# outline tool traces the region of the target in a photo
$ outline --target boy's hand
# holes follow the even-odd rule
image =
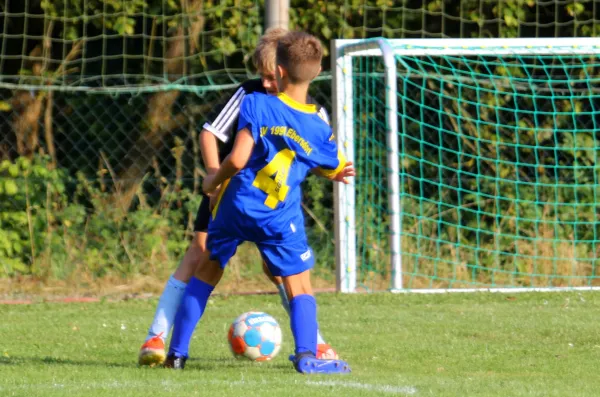
[[[207,196],[212,197],[215,193],[215,192],[218,188],[218,186],[214,186],[214,182],[215,180],[216,174],[209,174],[204,177],[202,187],[203,191]]]
[[[345,165],[343,169],[333,178],[332,179],[333,181],[340,182],[345,184],[349,184],[349,182],[346,178],[350,177],[354,177],[356,175],[356,171],[354,167],[353,168],[353,163],[349,161]]]

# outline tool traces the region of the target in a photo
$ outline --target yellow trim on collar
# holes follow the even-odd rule
[[[315,104],[303,104],[296,101],[290,97],[283,93],[279,93],[277,96],[280,100],[290,107],[296,110],[307,113],[316,113],[317,109]]]

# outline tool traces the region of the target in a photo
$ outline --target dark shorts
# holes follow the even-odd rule
[[[210,200],[207,196],[203,195],[202,200],[197,213],[194,223],[194,232],[207,232],[211,213],[209,208]]]

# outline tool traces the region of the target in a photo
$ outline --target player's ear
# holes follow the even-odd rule
[[[313,79],[317,77],[318,77],[322,70],[322,66],[319,66],[319,67],[314,77],[313,78]]]
[[[275,70],[275,74],[277,85],[278,92],[282,92],[284,90],[283,77],[284,76],[286,71],[285,70],[281,65],[277,64]]]
[[[287,76],[287,72],[283,66],[279,64],[278,64],[276,68],[276,72],[278,77],[281,78],[281,79],[286,77]]]

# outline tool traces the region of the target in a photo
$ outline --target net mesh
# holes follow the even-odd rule
[[[528,55],[416,56],[397,56],[400,153],[403,288],[514,287],[565,287],[598,285],[597,274],[599,237],[597,200],[600,192],[597,162],[600,145],[598,137],[600,83],[598,55]],[[356,158],[359,169],[357,184],[357,217],[359,282],[365,289],[389,287],[389,215],[385,137],[385,84],[381,69],[381,60],[376,58],[355,59]]]
[[[8,1],[0,11],[2,26],[2,56],[0,62],[0,74],[5,85],[11,84],[41,86],[137,87],[152,84],[172,84],[215,85],[236,82],[247,77],[251,69],[248,55],[261,32],[258,2],[253,0],[224,1],[196,0],[170,1],[115,1],[71,0],[27,1]]]
[[[164,276],[176,265],[186,247],[198,201],[198,189],[203,171],[196,136],[213,106],[225,98],[239,82],[256,75],[249,59],[263,29],[264,0],[0,0],[0,276],[22,273],[65,279],[72,275],[99,277],[109,274],[130,275],[137,271]],[[336,38],[497,37],[567,37],[597,35],[599,0],[580,2],[493,1],[489,0],[404,2],[375,0],[290,0],[290,27],[315,34],[323,43],[325,52],[323,80],[312,85],[311,94],[330,111],[331,107],[329,41]],[[333,286],[333,200],[330,184],[309,178],[305,187],[304,206],[312,245],[324,277]],[[366,182],[371,188],[363,198],[378,205],[365,207],[361,222],[385,218],[383,154],[370,162]],[[376,230],[362,224],[368,243],[360,253],[364,261],[384,262],[386,223]],[[361,106],[378,114],[378,119],[361,121],[365,126],[383,119],[378,103],[364,99]],[[385,150],[376,132],[368,132],[369,150]],[[373,81],[368,98],[375,98],[382,84]],[[374,271],[372,278],[388,276]]]
[[[253,72],[249,57],[263,28],[264,1],[252,0],[17,0],[0,1],[0,83],[6,85],[60,86],[64,89],[79,86],[141,87],[150,84],[167,84],[176,83],[213,86],[238,82]],[[581,37],[597,35],[600,0],[574,1],[518,1],[500,2],[493,0],[402,2],[375,0],[291,0],[290,5],[290,27],[313,33],[323,41],[327,52],[329,40],[335,38],[351,38],[386,37],[390,38],[501,37]]]

